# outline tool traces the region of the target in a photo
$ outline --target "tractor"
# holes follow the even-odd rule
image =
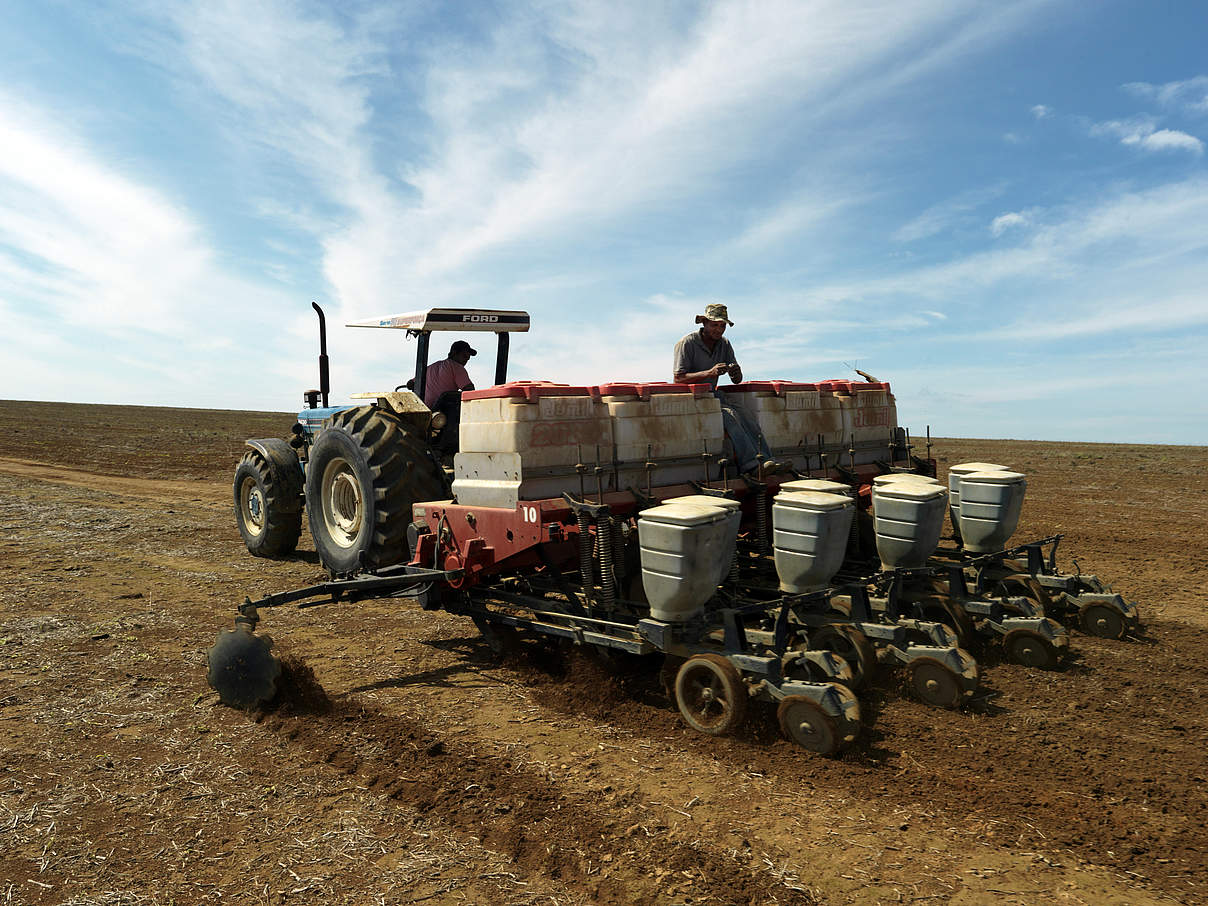
[[[446,497],[450,489],[448,435],[456,433],[458,410],[456,399],[432,412],[423,402],[431,336],[434,331],[492,332],[497,335],[495,384],[506,382],[510,334],[530,329],[527,312],[438,308],[351,323],[348,327],[399,329],[418,340],[413,380],[388,392],[352,394],[357,403],[331,407],[325,314],[319,305],[311,303],[320,320],[319,390],[307,390],[290,439],[260,438],[246,440],[247,449],[236,469],[233,488],[236,522],[250,554],[271,558],[292,554],[299,541],[304,510],[320,561],[334,576],[388,566],[406,557],[406,536],[414,503]]]

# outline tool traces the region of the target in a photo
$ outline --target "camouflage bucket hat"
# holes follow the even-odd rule
[[[733,328],[734,324],[728,317],[727,305],[714,303],[706,305],[704,314],[695,316],[695,323],[703,323],[706,321],[724,321]]]

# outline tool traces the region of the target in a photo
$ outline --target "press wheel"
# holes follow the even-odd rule
[[[821,707],[807,697],[798,695],[788,695],[780,703],[777,710],[778,721],[783,732],[788,739],[805,749],[825,755],[832,754],[839,746],[838,733],[833,719],[823,711]]]
[[[686,722],[697,731],[710,735],[722,735],[735,729],[745,716],[748,698],[747,689],[738,671],[725,657],[715,654],[697,654],[685,661],[676,675],[675,694],[677,705]]]

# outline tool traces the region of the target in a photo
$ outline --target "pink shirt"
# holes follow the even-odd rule
[[[424,403],[431,409],[443,392],[453,390],[461,390],[471,383],[469,376],[465,368],[459,363],[450,358],[428,365],[425,376],[425,386]]]

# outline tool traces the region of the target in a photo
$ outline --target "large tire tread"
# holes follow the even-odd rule
[[[287,556],[295,551],[301,534],[302,509],[294,503],[287,512],[282,509],[288,504],[284,497],[291,489],[279,487],[273,478],[269,465],[261,454],[254,450],[248,450],[237,465],[234,481],[234,505],[237,525],[249,552],[258,557],[273,558]],[[263,497],[264,523],[261,532],[257,533],[246,523],[240,487],[248,476],[254,478]]]
[[[390,413],[371,405],[337,412],[326,429],[343,431],[361,448],[373,485],[366,497],[372,500],[374,513],[371,534],[364,548],[366,565],[370,568],[381,568],[404,560],[407,555],[406,532],[412,520],[412,503],[444,497],[444,486],[437,465],[424,441],[401,423]],[[325,562],[329,569],[338,572],[348,572]]]

